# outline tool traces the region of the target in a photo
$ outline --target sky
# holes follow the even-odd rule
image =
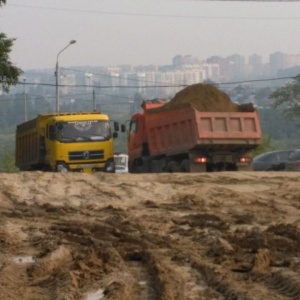
[[[7,4],[0,8],[0,32],[4,32],[9,38],[16,38],[10,57],[11,61],[23,70],[55,68],[57,58],[60,67],[79,66],[113,66],[125,64],[140,65],[169,65],[175,55],[192,55],[201,60],[217,55],[224,57],[234,54],[249,56],[255,53],[263,56],[264,62],[268,61],[270,53],[280,51],[289,54],[300,54],[299,32],[300,24],[300,2],[210,1],[182,0],[7,0]],[[76,40],[75,44],[68,46],[71,40]]]

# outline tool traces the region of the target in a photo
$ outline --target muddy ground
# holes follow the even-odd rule
[[[239,299],[243,300],[290,299],[300,299],[300,177],[298,173],[278,172],[230,172],[198,174],[67,174],[34,172],[0,175],[0,300],[19,300],[70,299],[91,300],[152,300]]]

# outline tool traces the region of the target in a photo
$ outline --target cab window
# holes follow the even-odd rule
[[[130,133],[136,133],[138,130],[138,122],[136,121],[131,121],[130,126]]]

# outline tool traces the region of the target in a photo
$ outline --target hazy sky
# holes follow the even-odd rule
[[[8,37],[16,39],[11,56],[11,61],[24,70],[32,69],[55,68],[57,54],[74,38],[77,42],[61,53],[59,57],[59,63],[60,67],[95,65],[93,66],[128,64],[139,65],[154,64],[158,65],[171,64],[173,57],[179,54],[184,55],[193,55],[201,60],[214,55],[226,56],[237,53],[248,56],[254,53],[261,54],[266,62],[270,53],[280,51],[290,54],[300,54],[299,32],[300,24],[300,2],[244,2],[168,0],[7,0],[7,5],[0,9],[0,32],[6,33]]]

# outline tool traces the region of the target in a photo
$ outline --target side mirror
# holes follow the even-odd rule
[[[126,132],[126,125],[125,124],[121,124],[121,132]]]
[[[119,131],[119,123],[118,122],[114,122],[114,131]]]

